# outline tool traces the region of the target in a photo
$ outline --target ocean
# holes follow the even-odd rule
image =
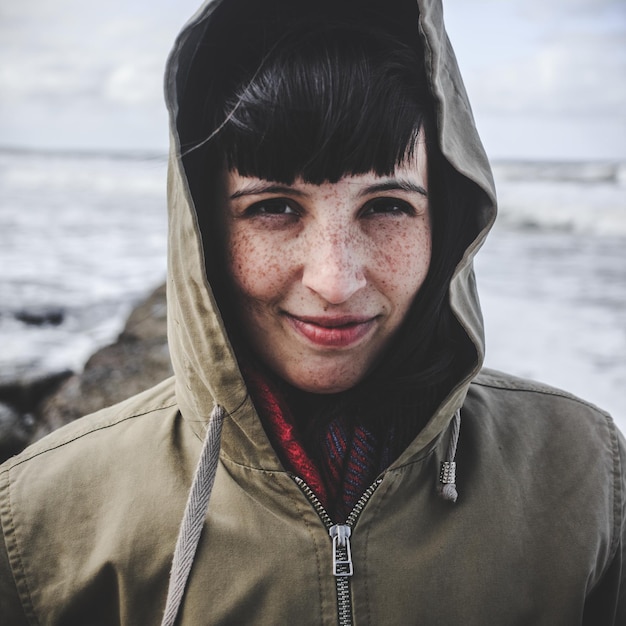
[[[166,156],[138,154],[50,153],[0,149],[0,382],[70,369],[79,372],[92,352],[116,339],[132,307],[166,278]],[[500,218],[475,263],[486,326],[487,348],[486,365],[562,387],[612,412],[618,423],[626,429],[626,163],[567,163],[499,162],[494,167],[500,205]]]

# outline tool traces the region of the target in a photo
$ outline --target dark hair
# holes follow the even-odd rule
[[[422,61],[413,50],[386,36],[365,31],[328,26],[313,28],[309,25],[305,30],[298,29],[284,36],[275,44],[253,76],[243,82],[225,102],[221,115],[227,120],[215,138],[214,148],[230,169],[236,169],[243,174],[289,183],[299,176],[309,183],[335,182],[345,175],[374,171],[380,176],[391,174],[397,165],[412,155],[418,133],[422,128],[430,130],[432,117]]]
[[[239,68],[238,81],[229,76],[230,92],[218,99],[214,93],[205,99],[204,119],[215,129],[202,147],[202,167],[205,172],[216,172],[225,166],[241,173],[290,184],[298,176],[311,183],[334,182],[345,176],[373,171],[382,176],[392,174],[396,166],[412,155],[418,134],[426,139],[433,238],[433,251],[429,273],[402,327],[376,368],[362,383],[338,396],[323,399],[321,412],[328,418],[344,409],[364,423],[387,428],[392,424],[401,440],[400,447],[423,426],[469,362],[469,347],[447,301],[450,278],[468,242],[470,212],[463,208],[469,197],[469,183],[450,166],[441,153],[436,139],[435,116],[421,52],[384,33],[352,28],[308,25],[306,30],[296,29],[276,40],[257,67]],[[214,257],[206,264],[221,307],[229,309],[229,287]],[[211,225],[211,217],[202,214],[200,203],[199,218],[208,255],[220,255],[220,242],[215,240],[217,230]],[[231,310],[224,316],[230,335],[237,341],[236,314]],[[291,389],[291,396],[297,400],[298,392]]]

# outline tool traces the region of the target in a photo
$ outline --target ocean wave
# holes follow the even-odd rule
[[[568,162],[564,161],[495,161],[493,164],[494,176],[501,181],[525,181],[529,182],[542,181],[585,183],[614,183],[618,185],[626,184],[626,163],[617,161]]]

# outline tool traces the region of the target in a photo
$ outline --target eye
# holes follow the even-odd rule
[[[283,198],[272,198],[257,202],[251,205],[246,209],[245,214],[249,216],[270,215],[275,215],[279,216],[286,215],[297,215],[298,213],[297,209],[291,201]]]
[[[388,198],[377,198],[368,202],[365,206],[362,212],[362,216],[372,216],[380,214],[403,215],[408,215],[413,216],[417,214],[416,210],[409,202],[396,198]]]

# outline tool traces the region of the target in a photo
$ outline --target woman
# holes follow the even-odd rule
[[[624,503],[623,440],[607,414],[563,392],[480,368],[485,347],[471,261],[496,216],[493,183],[436,2],[402,0],[306,4],[295,0],[226,0],[205,5],[182,32],[169,60],[166,85],[172,134],[169,180],[170,238],[168,287],[169,341],[176,376],[154,389],[60,430],[3,465],[0,600],[8,624],[79,624],[619,624],[626,618],[623,577]]]

